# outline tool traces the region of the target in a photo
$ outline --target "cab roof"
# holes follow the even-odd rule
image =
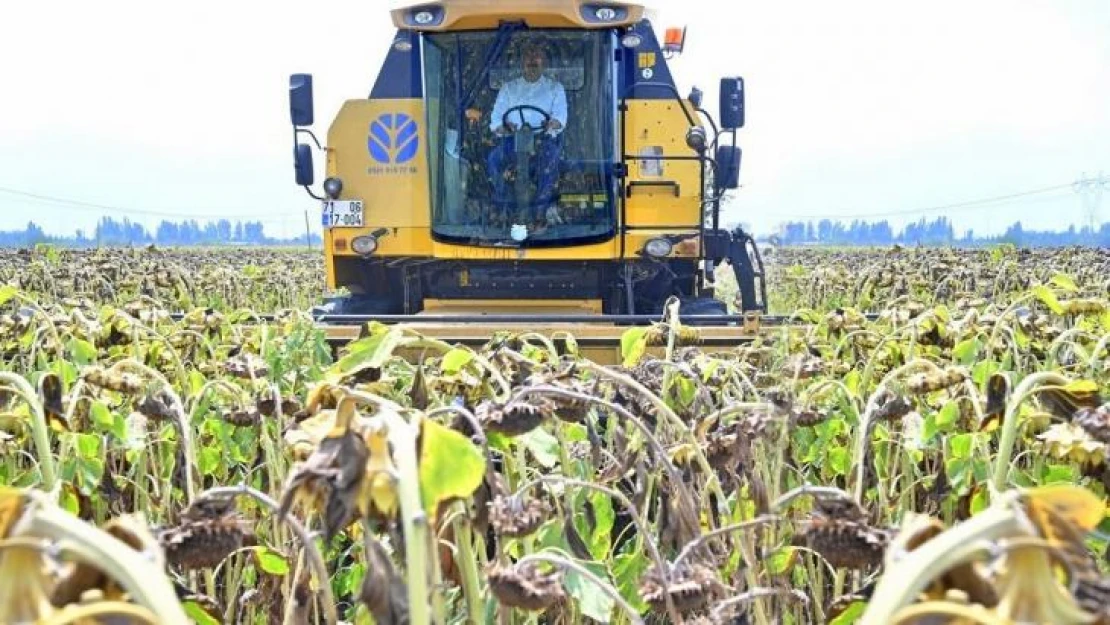
[[[617,1],[593,0],[440,0],[407,6],[390,11],[394,24],[399,29],[434,32],[465,30],[496,29],[503,21],[521,21],[533,28],[569,28],[596,29],[628,26],[638,23],[644,18],[645,10],[643,5]]]

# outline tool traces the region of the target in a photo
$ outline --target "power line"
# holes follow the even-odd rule
[[[66,206],[78,210],[89,210],[110,211],[115,214],[134,215],[171,218],[218,219],[239,220],[268,218],[272,220],[276,217],[285,219],[288,215],[230,215],[226,213],[216,214],[202,214],[183,212],[176,212],[129,208],[115,205],[101,204],[35,193],[0,186],[0,193],[23,197],[32,200]]]
[[[1072,182],[1003,195],[942,205],[938,205],[894,211],[839,215],[830,214],[816,215],[784,215],[782,218],[815,220],[828,219],[863,219],[912,215],[967,207],[990,208],[989,206],[979,206],[984,204],[988,204],[1056,191],[1073,187],[1076,183]]]

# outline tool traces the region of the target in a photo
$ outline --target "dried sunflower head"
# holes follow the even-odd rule
[[[1066,459],[1088,468],[1100,466],[1105,463],[1107,452],[1107,445],[1094,438],[1083,428],[1078,425],[1070,423],[1059,423],[1051,426],[1045,431],[1037,435],[1037,438],[1052,457],[1059,459]]]
[[[518,436],[529,432],[537,428],[552,411],[550,403],[546,402],[527,402],[521,401],[502,404],[490,401],[486,401],[476,406],[475,415],[486,432],[495,432],[508,436]]]
[[[502,566],[493,562],[486,572],[489,588],[500,604],[507,607],[530,611],[540,611],[548,609],[566,597],[562,585],[562,573],[559,569],[548,573],[543,572],[536,562],[528,562],[522,565]]]
[[[325,539],[330,542],[333,537],[356,518],[371,455],[366,440],[355,431],[352,424],[357,415],[353,403],[344,400],[336,410],[334,426],[318,444],[305,461],[298,464],[289,477],[282,496],[279,516],[284,517],[299,497],[311,506],[322,504],[325,527]]]
[[[1110,403],[1096,408],[1080,408],[1073,417],[1073,423],[1087,432],[1090,437],[1104,444],[1110,444]]]
[[[256,408],[252,408],[222,411],[221,416],[222,420],[231,425],[238,427],[251,427],[257,425],[261,422],[261,415]]]
[[[888,392],[882,395],[878,400],[878,404],[872,417],[877,421],[895,421],[902,418],[908,414],[913,410],[913,405],[911,401],[904,397],[895,395]]]
[[[98,366],[90,366],[83,371],[82,378],[89,385],[125,394],[139,394],[143,389],[142,379],[132,374],[108,371]]]
[[[685,615],[705,609],[723,587],[715,570],[701,563],[685,561],[670,569],[669,579],[665,579],[656,566],[651,567],[641,580],[640,595],[655,613],[666,613],[668,598],[680,614]]]
[[[812,427],[821,424],[828,420],[829,416],[828,411],[816,408],[805,408],[792,414],[793,421],[797,426],[804,427]]]
[[[164,388],[155,392],[145,395],[140,399],[135,402],[135,411],[155,422],[175,421],[177,418],[173,405],[173,401],[168,392]]]
[[[256,409],[262,415],[268,417],[274,417],[277,413],[277,404],[271,395],[266,397],[261,397],[256,400]],[[302,406],[296,398],[286,397],[281,400],[280,406],[282,415],[288,417],[292,416],[302,410]]]
[[[494,498],[488,505],[488,516],[490,524],[498,535],[506,537],[518,538],[530,535],[551,518],[553,507],[545,497],[529,498],[499,495]]]
[[[269,367],[261,358],[249,353],[240,353],[240,354],[228,360],[224,365],[224,370],[230,375],[236,378],[249,380],[252,379],[263,378],[269,374]]]
[[[761,437],[767,432],[768,428],[778,420],[777,414],[767,412],[759,412],[750,414],[744,417],[737,422],[738,431],[743,436],[749,439],[753,439]]]
[[[253,542],[254,538],[244,521],[235,513],[212,517],[202,517],[184,520],[177,526],[165,529],[158,533],[158,538],[169,564],[179,566],[186,570],[210,568],[215,567],[233,552]]]
[[[794,536],[793,542],[794,546],[805,546],[819,553],[833,566],[838,568],[863,569],[881,564],[886,548],[892,537],[891,532],[854,520],[846,520],[817,516],[805,522],[800,532]]]
[[[923,395],[955,386],[961,383],[969,377],[969,373],[962,367],[949,367],[944,370],[917,374],[910,377],[906,384],[908,392],[913,395]]]

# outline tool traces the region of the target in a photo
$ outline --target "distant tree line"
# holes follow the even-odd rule
[[[1060,231],[1025,230],[1019,220],[997,235],[977,235],[970,229],[958,235],[947,216],[930,221],[924,219],[907,225],[897,233],[887,221],[871,222],[856,220],[847,223],[826,219],[816,222],[789,222],[782,227],[777,238],[780,245],[880,246],[896,244],[912,245],[973,247],[1006,243],[1027,247],[1083,245],[1110,246],[1110,223],[1105,223],[1098,229],[1070,227]],[[152,232],[139,223],[105,217],[100,220],[92,232],[80,230],[69,236],[48,234],[32,221],[22,230],[0,231],[0,247],[21,247],[44,243],[75,247],[118,246],[153,244],[168,246],[254,245],[278,246],[307,244],[305,235],[286,238],[266,236],[262,222],[218,220],[201,223],[194,219],[177,222],[163,221]],[[322,242],[318,234],[312,232],[309,244],[318,245]]]
[[[270,246],[320,244],[322,238],[314,232],[308,241],[305,235],[291,238],[279,238],[267,236],[261,221],[233,222],[227,220],[209,221],[202,224],[196,220],[187,220],[178,222],[162,221],[152,232],[142,225],[125,218],[119,221],[106,216],[100,220],[92,232],[80,230],[69,236],[49,235],[37,224],[30,221],[23,230],[0,231],[0,247],[24,247],[43,243],[74,247],[120,246],[153,244],[169,246],[248,245]]]
[[[1027,247],[1058,247],[1074,245],[1110,246],[1110,223],[1105,223],[1098,229],[1070,227],[1066,230],[1056,231],[1026,230],[1019,221],[1012,224],[1003,233],[996,235],[977,235],[970,229],[958,235],[948,217],[940,217],[930,221],[923,219],[905,226],[899,233],[886,221],[870,222],[856,219],[848,223],[826,219],[816,222],[789,222],[782,227],[778,237],[780,245],[884,246],[896,244],[911,245],[972,247],[1007,243]]]

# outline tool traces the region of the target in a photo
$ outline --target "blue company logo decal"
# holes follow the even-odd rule
[[[371,157],[376,161],[384,165],[398,165],[408,163],[416,157],[419,145],[418,127],[416,121],[408,115],[401,113],[391,114],[387,113],[380,116],[369,125],[368,150]]]

